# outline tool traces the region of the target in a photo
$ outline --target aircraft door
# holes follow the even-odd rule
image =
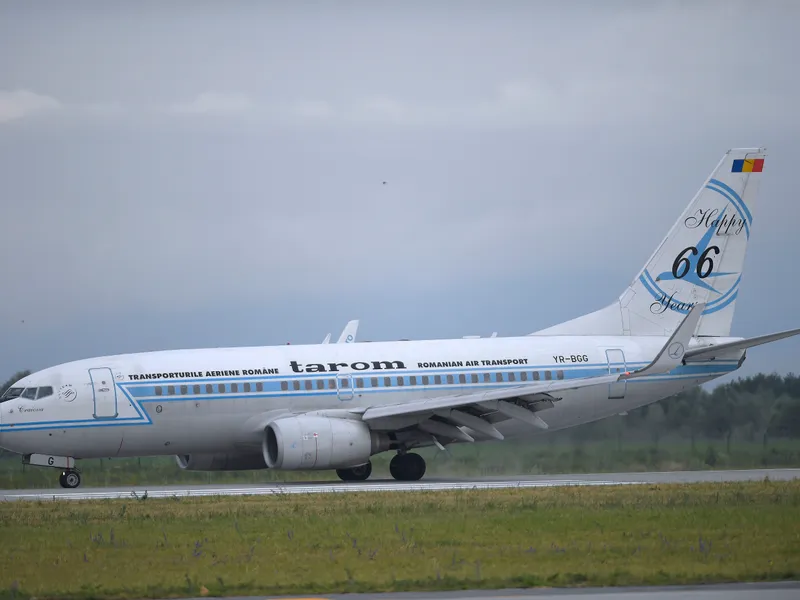
[[[110,368],[94,368],[89,370],[89,374],[92,385],[94,408],[93,418],[97,419],[113,419],[118,416],[117,393],[114,376]]]
[[[353,378],[351,374],[339,374],[336,379],[337,383],[337,394],[340,401],[352,400],[354,394],[353,389]]]
[[[609,374],[619,374],[627,371],[625,355],[622,349],[606,349],[606,355],[608,364]],[[624,399],[627,388],[627,380],[609,384],[608,399]]]

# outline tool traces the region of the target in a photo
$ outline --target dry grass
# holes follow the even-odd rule
[[[0,594],[9,597],[133,598],[201,595],[334,593],[352,591],[389,591],[481,587],[685,583],[797,578],[800,570],[800,481],[681,485],[590,487],[513,490],[331,495],[77,502],[8,503],[0,505]]]

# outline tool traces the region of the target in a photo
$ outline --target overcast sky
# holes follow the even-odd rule
[[[755,335],[799,326],[800,202],[790,177],[797,173],[800,87],[797,75],[799,2],[779,2],[533,2],[514,2],[5,2],[0,5],[0,186],[1,220],[0,376],[93,355],[172,348],[319,342],[330,331],[335,339],[348,319],[361,318],[361,340],[525,334],[598,308],[614,300],[641,267],[727,148],[765,146],[769,151],[732,334]],[[741,373],[800,371],[800,339],[753,350]]]

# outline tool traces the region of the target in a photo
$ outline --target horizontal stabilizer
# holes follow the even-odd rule
[[[686,352],[685,358],[686,362],[697,361],[710,360],[728,352],[738,351],[784,339],[800,334],[800,329],[794,329],[785,331],[751,338],[691,349]]]
[[[667,373],[681,364],[690,341],[693,336],[705,306],[703,302],[692,307],[688,314],[681,322],[651,363],[640,370],[625,374],[622,378],[628,379]]]

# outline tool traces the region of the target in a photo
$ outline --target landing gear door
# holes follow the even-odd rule
[[[117,393],[114,376],[110,368],[96,368],[88,370],[92,385],[94,408],[93,417],[96,419],[115,419],[118,415]]]

